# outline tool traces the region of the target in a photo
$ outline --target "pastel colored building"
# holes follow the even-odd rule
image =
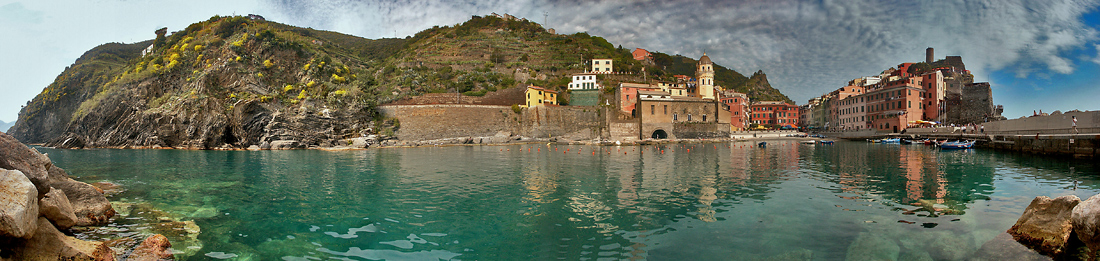
[[[591,70],[592,73],[605,74],[609,74],[614,72],[612,59],[592,59]]]
[[[660,87],[656,85],[637,83],[620,83],[619,92],[620,107],[622,112],[631,114],[632,115],[636,115],[635,111],[635,106],[638,100],[638,91],[661,91]]]
[[[696,98],[697,97],[704,99],[715,99],[714,86],[715,88],[714,77],[714,71],[713,64],[709,57],[704,52],[703,56],[698,60],[696,75],[697,80],[696,89],[694,93]]]
[[[750,107],[749,103],[749,99],[746,94],[730,91],[725,91],[720,93],[721,95],[720,102],[728,106],[730,114],[730,119],[731,131],[739,131],[744,130],[748,127],[749,121],[749,111]]]
[[[525,92],[525,108],[536,107],[548,105],[557,105],[557,98],[558,92],[556,91],[532,85],[530,85]]]

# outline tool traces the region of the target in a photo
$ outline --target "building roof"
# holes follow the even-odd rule
[[[536,86],[532,85],[529,85],[528,88],[529,89],[541,90],[541,91],[553,93],[559,93],[556,91],[552,90],[541,87]]]
[[[659,87],[655,85],[646,84],[642,83],[631,83],[625,82],[620,84],[621,87],[638,88],[644,88],[659,89]]]
[[[702,64],[712,64],[712,62],[708,56],[707,56],[705,52],[704,52],[703,56],[699,59],[699,63]]]
[[[667,92],[661,91],[638,91],[638,95],[644,95],[663,96],[667,96],[672,95]]]

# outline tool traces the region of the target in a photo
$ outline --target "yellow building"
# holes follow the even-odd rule
[[[527,108],[548,105],[557,105],[557,98],[558,92],[544,88],[532,85],[530,85],[525,92],[526,99],[525,105],[522,107]]]
[[[611,59],[597,58],[599,59],[592,59],[592,66],[591,64],[592,73],[603,74],[609,74],[614,72],[613,67],[613,60]]]

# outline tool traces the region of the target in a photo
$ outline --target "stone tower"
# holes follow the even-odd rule
[[[714,72],[713,63],[704,51],[703,55],[699,60],[696,73],[697,83],[696,93],[700,98],[707,99],[715,99],[714,90]]]
[[[926,63],[928,64],[932,64],[930,63],[934,62],[934,50],[932,47],[928,47],[926,50]]]

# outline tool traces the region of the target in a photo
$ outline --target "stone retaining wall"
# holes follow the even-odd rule
[[[534,138],[562,137],[573,140],[586,140],[598,137],[598,127],[601,122],[597,108],[573,106],[559,107],[538,107],[525,109],[519,114],[515,113],[510,106],[482,105],[451,105],[438,104],[434,105],[387,105],[378,107],[385,117],[399,119],[400,127],[396,134],[398,140],[431,140],[466,137],[491,137],[503,132],[507,135],[516,135]]]

